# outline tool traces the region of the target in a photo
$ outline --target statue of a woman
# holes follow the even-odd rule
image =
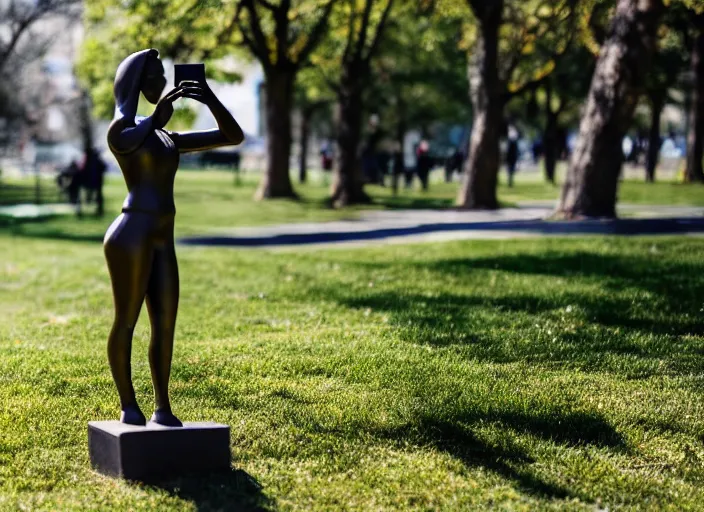
[[[115,317],[108,343],[108,357],[121,402],[121,422],[144,426],[147,420],[138,406],[131,378],[131,348],[134,329],[145,297],[151,324],[151,337],[149,356],[156,406],[151,421],[166,426],[182,426],[181,421],[172,413],[168,393],[174,334],[179,295],[179,279],[174,244],[174,225],[175,209],[173,195],[174,178],[179,164],[179,153],[203,150],[220,146],[240,144],[244,135],[238,124],[205,83],[193,81],[182,83],[161,98],[166,82],[163,65],[156,50],[148,49],[130,55],[118,66],[114,86],[116,113],[108,132],[108,143],[121,168],[129,191],[121,212],[105,234],[104,249],[112,283],[115,312]],[[173,102],[179,98],[191,98],[208,106],[218,124],[218,129],[196,132],[179,133],[163,130],[173,113]],[[141,119],[136,116],[140,92],[156,107],[152,115]]]

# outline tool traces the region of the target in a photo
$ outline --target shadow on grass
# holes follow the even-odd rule
[[[486,258],[444,260],[423,266],[427,269],[449,275],[463,275],[478,269],[493,270],[518,274],[598,280],[599,284],[610,291],[609,295],[589,296],[583,293],[566,293],[557,300],[551,296],[526,297],[525,303],[508,301],[504,305],[508,310],[532,309],[536,311],[554,309],[571,304],[579,304],[595,322],[608,326],[622,327],[660,334],[704,336],[704,322],[700,316],[701,298],[704,294],[704,260],[687,263],[661,262],[656,253],[651,257],[619,256],[582,252],[568,253],[548,253],[540,255],[504,255]],[[648,293],[652,297],[651,304],[657,304],[658,310],[633,310],[631,297],[621,299],[617,294],[627,288],[636,288]],[[662,314],[669,314],[671,318],[664,318]]]
[[[105,232],[110,223],[119,213],[110,212],[102,216],[96,216],[90,212],[85,212],[83,216],[78,217],[73,214],[69,215],[53,215],[34,218],[18,219],[7,217],[0,217],[0,233],[20,238],[41,239],[58,241],[77,242],[102,243]]]
[[[104,238],[104,233],[90,232],[77,232],[60,229],[56,227],[49,226],[35,227],[42,221],[35,221],[32,228],[28,230],[22,228],[22,223],[14,223],[3,226],[0,222],[0,229],[5,228],[4,232],[15,237],[71,242],[77,242],[102,243]]]
[[[587,413],[561,413],[553,409],[545,412],[528,413],[508,410],[484,411],[473,411],[441,419],[434,411],[422,413],[415,421],[398,427],[376,429],[360,424],[359,431],[365,431],[373,437],[398,444],[400,449],[410,444],[431,447],[441,451],[461,461],[467,468],[483,467],[516,484],[523,492],[551,499],[581,498],[591,499],[584,496],[578,496],[568,488],[546,480],[537,475],[531,466],[535,461],[516,440],[516,434],[525,434],[567,446],[579,446],[592,445],[628,452],[628,447],[620,434],[600,416]],[[472,430],[480,424],[484,427],[498,427],[502,431],[500,436],[491,440],[483,439]]]
[[[228,472],[200,476],[186,477],[163,481],[154,486],[182,499],[191,501],[199,512],[214,511],[245,511],[258,512],[275,508],[275,503],[263,493],[263,488],[252,476],[242,470],[233,469]]]
[[[616,371],[630,378],[643,378],[658,372],[684,374],[704,372],[704,324],[700,311],[704,294],[704,263],[681,262],[663,259],[579,252],[575,253],[545,253],[537,255],[499,255],[489,258],[445,259],[412,263],[427,279],[438,280],[437,291],[388,290],[325,286],[313,292],[323,300],[332,300],[346,307],[386,314],[403,341],[455,348],[464,356],[501,363],[521,361],[594,370]],[[468,293],[443,291],[443,283],[452,278],[453,283],[489,281],[494,271],[533,276],[525,291],[511,287],[502,292],[501,283]],[[359,262],[360,266],[376,272],[396,272],[394,263]],[[556,285],[553,280],[543,282],[543,276],[566,278],[565,282]]]
[[[569,489],[542,479],[529,471],[528,466],[535,462],[516,444],[507,437],[495,445],[486,442],[475,435],[468,426],[461,423],[442,421],[431,418],[423,418],[410,429],[402,429],[385,433],[390,439],[414,439],[417,443],[432,447],[446,453],[459,460],[468,468],[482,467],[512,482],[523,491],[529,494],[552,499],[564,499],[573,496]]]

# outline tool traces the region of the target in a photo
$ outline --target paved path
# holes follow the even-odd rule
[[[590,220],[570,222],[560,222],[543,220],[552,212],[552,206],[544,203],[526,203],[517,208],[510,208],[494,211],[414,210],[388,210],[363,213],[358,220],[312,223],[299,223],[271,226],[231,229],[208,235],[183,238],[180,243],[189,245],[245,247],[279,247],[308,245],[317,246],[335,244],[365,245],[375,243],[400,243],[465,239],[484,239],[574,235],[581,234],[618,235],[697,234],[704,234],[704,208],[664,206],[624,206],[619,209],[620,220]]]

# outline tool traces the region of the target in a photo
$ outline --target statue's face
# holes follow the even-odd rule
[[[166,79],[164,75],[164,69],[160,59],[156,57],[148,58],[143,71],[141,85],[141,91],[149,102],[155,105],[159,100],[166,84]]]

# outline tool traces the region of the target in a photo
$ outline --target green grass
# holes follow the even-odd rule
[[[325,205],[329,190],[319,174],[313,174],[310,184],[295,186],[302,201],[277,200],[257,203],[252,200],[260,175],[245,172],[238,187],[234,185],[232,173],[221,171],[187,171],[177,174],[175,193],[177,212],[176,230],[178,236],[210,233],[233,227],[296,222],[323,221],[356,218],[361,211],[372,209],[427,208],[452,208],[459,183],[433,182],[429,192],[401,189],[398,196],[392,197],[390,187],[368,186],[367,190],[374,199],[374,204],[340,210],[332,210]],[[118,213],[125,195],[125,186],[121,178],[111,177],[105,185],[106,216],[100,220],[91,216],[92,204],[85,207],[86,216],[78,221],[72,217],[59,217],[35,223],[27,223],[5,226],[5,230],[19,236],[95,241],[101,240],[109,224]],[[619,190],[622,203],[649,205],[681,205],[704,206],[704,188],[697,185],[686,185],[665,181],[654,184],[648,184],[636,181],[625,181]],[[506,206],[532,201],[550,202],[558,199],[560,187],[544,183],[539,173],[518,173],[515,188],[509,188],[501,181],[498,190],[499,199]],[[27,182],[26,187],[33,188],[33,182]],[[442,178],[437,170],[436,180]],[[0,217],[0,230],[3,221]]]
[[[86,423],[92,420],[118,418],[118,402],[106,358],[106,340],[112,319],[111,291],[99,240],[122,199],[123,185],[112,180],[107,188],[111,213],[104,219],[61,218],[0,228],[0,510],[187,510],[250,509],[319,510],[616,509],[701,509],[704,493],[704,238],[579,238],[460,242],[350,249],[283,251],[179,248],[181,296],[172,384],[174,411],[186,421],[218,421],[232,426],[233,470],[229,474],[139,486],[94,474],[88,463]],[[319,184],[301,188],[305,201],[252,203],[253,181],[234,188],[225,173],[182,173],[177,180],[178,231],[181,235],[238,225],[341,218],[360,211],[335,212],[322,207],[326,189]],[[146,414],[152,405],[147,357],[148,319],[144,310],[135,336],[133,370],[138,397]],[[428,195],[413,191],[392,200],[375,188],[381,208],[440,204],[451,196],[452,186],[436,185]],[[662,184],[653,187],[643,203],[661,202],[677,189],[677,199],[697,205],[699,189]],[[545,186],[525,178],[514,190],[518,201],[536,197]],[[640,185],[626,182],[623,191],[637,198]]]
[[[63,510],[212,510],[239,506],[303,510],[555,509],[594,510],[594,506],[629,509],[699,509],[704,498],[704,326],[702,319],[704,288],[704,240],[676,238],[593,238],[451,243],[321,251],[279,252],[178,248],[182,290],[172,382],[174,409],[185,421],[210,420],[231,424],[234,470],[227,475],[171,481],[151,486],[115,481],[92,472],[87,459],[86,422],[118,417],[118,403],[104,352],[111,317],[110,289],[100,244],[0,236],[0,274],[0,509]],[[145,413],[151,409],[151,392],[147,362],[148,324],[144,312],[134,340],[134,381]]]

